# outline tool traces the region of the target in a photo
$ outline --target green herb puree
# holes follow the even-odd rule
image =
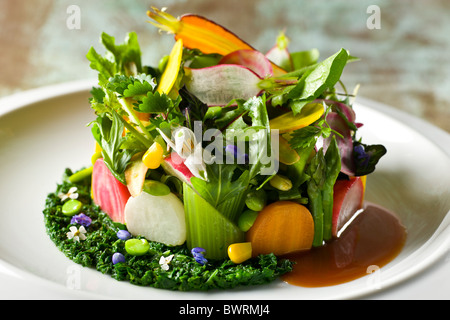
[[[58,184],[55,192],[48,194],[43,212],[46,230],[50,238],[61,251],[69,258],[82,266],[94,268],[104,274],[110,274],[112,278],[121,281],[128,281],[132,284],[172,290],[187,291],[202,291],[214,289],[228,289],[243,286],[267,284],[292,270],[292,262],[285,259],[279,259],[273,254],[259,256],[240,264],[235,264],[228,259],[222,260],[210,260],[204,265],[197,263],[186,245],[172,247],[156,242],[149,241],[150,249],[145,255],[135,256],[128,254],[125,249],[125,241],[117,238],[117,232],[122,229],[126,229],[125,225],[113,222],[92,200],[90,194],[90,175],[81,181],[70,182],[68,178],[74,173],[69,169],[65,169],[62,183]],[[83,204],[80,211],[92,219],[91,224],[86,227],[86,240],[76,241],[67,237],[67,233],[71,226],[81,227],[77,223],[71,224],[71,217],[63,214],[62,209],[63,202],[58,195],[66,192],[73,187],[77,187],[78,199]],[[166,257],[173,254],[168,271],[161,269],[160,260],[161,256]],[[115,252],[124,254],[125,262],[113,264],[112,257]]]

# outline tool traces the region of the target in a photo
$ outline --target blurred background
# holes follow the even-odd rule
[[[343,80],[350,92],[356,84],[361,84],[358,95],[387,104],[422,118],[450,133],[450,0],[318,0],[314,1],[296,0],[104,0],[0,0],[0,97],[41,86],[96,77],[85,56],[92,45],[103,55],[104,50],[99,44],[99,35],[104,31],[114,36],[120,44],[128,31],[136,31],[143,53],[143,64],[156,65],[161,56],[170,52],[173,42],[173,36],[158,33],[157,29],[148,22],[146,12],[151,6],[166,7],[168,12],[176,16],[186,13],[203,15],[226,27],[262,52],[266,52],[272,47],[279,32],[284,29],[290,40],[290,51],[296,51],[318,48],[323,59],[344,47],[362,60],[349,64],[344,71]]]

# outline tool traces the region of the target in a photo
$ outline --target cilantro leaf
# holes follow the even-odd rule
[[[140,74],[136,76],[127,76],[118,74],[109,79],[107,85],[106,83],[106,88],[113,91],[126,98],[133,98],[139,100],[147,95],[148,92],[152,92],[156,86],[154,79],[150,76],[145,74]]]
[[[144,97],[138,107],[140,112],[151,113],[164,113],[169,111],[174,105],[173,101],[166,94],[157,92],[148,92],[146,97]]]

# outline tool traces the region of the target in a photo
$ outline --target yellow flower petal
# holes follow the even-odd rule
[[[270,121],[270,128],[279,130],[279,133],[283,133],[299,129],[307,126],[311,124],[320,118],[324,112],[324,108],[322,104],[318,103],[309,103],[303,107],[299,113],[295,115],[292,111],[284,114],[275,118]]]
[[[178,76],[180,68],[182,58],[183,48],[183,40],[179,39],[175,44],[170,54],[168,62],[159,82],[157,89],[158,92],[161,93],[169,94]]]

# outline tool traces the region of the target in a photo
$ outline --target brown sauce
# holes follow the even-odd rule
[[[371,273],[374,267],[380,268],[394,259],[400,252],[406,240],[406,231],[397,217],[382,207],[366,202],[364,209],[342,233],[339,237],[320,247],[314,248],[308,251],[291,254],[285,257],[295,262],[292,272],[284,275],[281,279],[290,284],[305,287],[321,287],[335,285],[351,281]]]

